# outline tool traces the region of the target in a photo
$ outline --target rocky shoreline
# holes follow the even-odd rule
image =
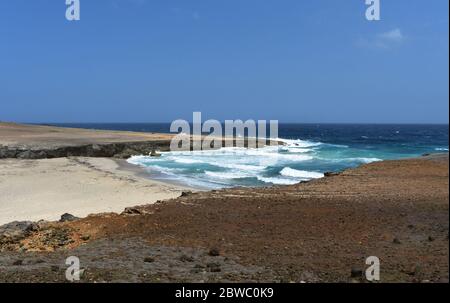
[[[0,122],[0,159],[48,159],[68,157],[101,157],[125,159],[135,155],[149,155],[158,156],[157,151],[169,151],[171,139],[173,138],[174,134],[143,133],[133,132],[93,130],[57,127],[37,125],[27,125],[11,123],[4,123]],[[265,142],[257,142],[262,145],[269,144],[270,139]],[[222,145],[224,146],[227,139],[222,139]],[[248,142],[244,140],[245,147]],[[232,144],[237,144],[234,140]],[[192,141],[190,148],[192,149]]]
[[[21,159],[46,159],[68,157],[110,157],[124,159],[131,157],[133,155],[146,155],[156,151],[168,151],[170,147],[170,141],[166,140],[156,141],[144,142],[132,142],[103,144],[93,144],[74,146],[65,146],[47,149],[31,148],[19,148],[0,146],[0,159],[14,158]]]
[[[170,149],[170,141],[173,135],[167,134],[145,133],[93,130],[35,125],[29,125],[10,123],[0,123],[0,159],[48,159],[66,157],[111,157],[124,159],[133,155],[144,154],[149,154],[157,150],[166,151]]]

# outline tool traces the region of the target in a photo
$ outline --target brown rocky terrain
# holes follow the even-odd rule
[[[65,281],[65,258],[73,255],[79,257],[83,269],[81,282],[168,282],[264,281],[287,282],[362,282],[366,257],[377,256],[381,262],[381,282],[448,282],[449,237],[449,177],[448,154],[406,160],[377,162],[298,185],[261,188],[239,188],[197,193],[185,193],[176,199],[126,209],[122,214],[99,214],[80,219],[64,216],[65,222],[27,222],[0,227],[0,282],[44,282]]]

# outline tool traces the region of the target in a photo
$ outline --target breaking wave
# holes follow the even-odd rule
[[[324,174],[322,173],[308,171],[293,169],[288,167],[284,167],[280,172],[280,175],[288,177],[298,178],[305,179],[313,179],[320,178],[324,177]]]
[[[251,149],[235,147],[227,147],[215,150],[189,151],[161,152],[161,157],[139,156],[130,157],[127,162],[148,168],[153,172],[158,172],[162,177],[178,181],[184,184],[206,188],[218,188],[240,186],[289,185],[323,177],[325,171],[337,171],[363,164],[381,160],[383,157],[375,157],[373,151],[350,148],[345,145],[333,144],[295,139],[278,139],[283,145]]]

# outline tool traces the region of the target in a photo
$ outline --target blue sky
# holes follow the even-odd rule
[[[381,0],[381,21],[371,22],[365,20],[365,0],[81,0],[81,21],[69,23],[65,18],[65,0],[6,0],[0,2],[0,120],[26,122],[167,122],[178,118],[189,119],[194,111],[203,111],[203,118],[226,119],[278,119],[283,122],[448,123],[449,40],[448,0]]]

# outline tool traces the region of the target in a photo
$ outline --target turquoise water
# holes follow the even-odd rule
[[[279,136],[285,144],[284,146],[255,149],[235,148],[227,148],[211,151],[181,152],[164,152],[160,158],[155,158],[141,155],[132,157],[129,162],[146,168],[150,174],[159,179],[174,181],[198,188],[218,188],[240,186],[263,186],[291,184],[322,177],[324,172],[331,171],[337,171],[367,163],[389,159],[398,159],[419,156],[425,153],[448,152],[448,125],[316,125],[287,124],[280,125]]]
[[[191,152],[175,152],[163,153],[161,158],[153,158],[146,156],[134,156],[128,162],[144,167],[152,178],[173,181],[200,188],[218,188],[238,186],[266,186],[282,184],[294,184],[302,181],[320,177],[327,171],[337,171],[367,163],[388,159],[399,159],[419,156],[425,153],[448,152],[448,125],[380,125],[358,124],[279,124],[279,136],[287,145],[280,147],[268,147],[260,149],[249,149],[229,148],[213,151]],[[93,124],[55,124],[53,125],[97,129],[151,132],[169,132],[170,123],[117,123],[103,124],[95,123]]]

